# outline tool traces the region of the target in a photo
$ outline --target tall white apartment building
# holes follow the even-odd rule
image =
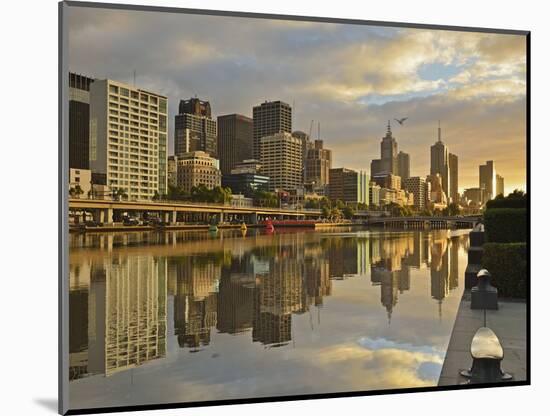
[[[282,132],[260,138],[260,155],[261,169],[262,173],[270,178],[268,187],[270,191],[279,190],[283,190],[287,191],[299,188],[303,186],[303,157],[302,140],[289,134],[291,133]]]
[[[112,191],[120,189],[125,191],[129,199],[144,200],[151,199],[157,191],[161,195],[167,193],[167,118],[168,110],[167,97],[119,82],[107,79],[108,80],[95,80],[90,86],[90,169],[94,172],[106,174],[107,184]]]

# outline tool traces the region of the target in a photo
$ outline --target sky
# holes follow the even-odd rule
[[[494,159],[497,173],[505,178],[505,194],[517,188],[526,189],[526,42],[524,36],[514,35],[381,27],[373,26],[147,12],[70,7],[68,15],[69,70],[95,78],[107,78],[134,84],[138,87],[169,96],[169,150],[173,152],[173,128],[179,100],[196,96],[211,103],[213,116],[236,113],[252,116],[252,107],[268,100],[281,100],[293,105],[293,130],[309,131],[313,119],[312,138],[317,139],[320,124],[320,137],[333,152],[333,166],[370,171],[370,161],[380,157],[380,142],[389,120],[400,150],[411,155],[411,175],[425,177],[429,172],[430,146],[437,140],[437,120],[441,120],[442,140],[459,159],[459,189],[478,187],[478,165]],[[402,126],[392,119],[409,117]]]

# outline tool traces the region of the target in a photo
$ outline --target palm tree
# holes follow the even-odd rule
[[[81,196],[84,192],[80,186],[81,185],[77,184],[74,189],[74,193],[78,199],[79,197],[80,199],[80,194]]]
[[[126,189],[120,188],[116,189],[115,188],[112,192],[112,196],[114,200],[117,200],[126,199],[128,196],[125,190]]]

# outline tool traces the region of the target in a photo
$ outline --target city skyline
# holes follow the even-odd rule
[[[147,405],[176,406],[225,401],[261,402],[270,399],[377,394],[381,391],[420,391],[471,384],[509,382],[529,385],[529,230],[528,148],[529,32],[331,19],[145,7],[119,7],[61,3],[62,70],[60,145],[69,162],[60,167],[66,197],[59,213],[68,227],[66,260],[59,295],[70,300],[60,305],[61,338],[60,412]],[[487,355],[477,355],[476,346],[489,341]]]
[[[267,100],[282,100],[293,106],[293,130],[307,130],[312,119],[321,122],[321,138],[333,152],[333,166],[369,170],[370,161],[376,158],[387,120],[396,117],[410,117],[402,126],[392,122],[392,130],[401,148],[411,155],[411,176],[425,176],[429,170],[429,147],[437,137],[437,120],[442,119],[442,140],[461,158],[459,190],[478,186],[478,165],[494,159],[499,174],[505,178],[505,193],[517,188],[526,189],[525,118],[525,43],[520,36],[377,27],[205,16],[172,15],[156,12],[112,11],[78,8],[70,10],[69,43],[72,71],[96,78],[110,78],[133,84],[136,70],[136,86],[165,94],[169,100],[169,155],[174,151],[174,118],[179,100],[196,96],[211,103],[213,116],[236,113],[251,117],[253,107]],[[138,22],[146,18],[149,27],[163,27],[163,31],[151,32]],[[230,30],[235,42],[224,42]],[[146,46],[155,41],[154,51]],[[140,53],[137,48],[147,49],[148,53]],[[246,36],[254,31],[258,36]]]

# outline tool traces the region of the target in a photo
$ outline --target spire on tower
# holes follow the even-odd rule
[[[441,133],[440,120],[438,120],[438,142],[441,142]]]
[[[388,120],[387,129],[388,136],[389,135],[391,135],[391,129],[390,120]]]

